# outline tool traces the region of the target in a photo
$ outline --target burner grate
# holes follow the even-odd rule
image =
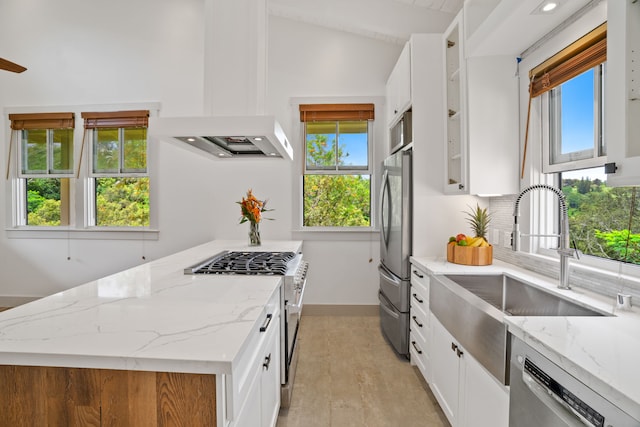
[[[287,263],[296,256],[294,252],[228,252],[214,258],[200,266],[192,270],[192,274],[234,274],[257,275],[285,275],[288,268]]]

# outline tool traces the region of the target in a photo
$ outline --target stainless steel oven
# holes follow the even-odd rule
[[[281,307],[284,314],[281,323],[281,354],[283,355],[281,359],[281,382],[282,386],[281,401],[281,406],[287,408],[290,404],[297,365],[298,350],[297,352],[298,333],[303,302],[308,267],[308,263],[303,261],[301,253],[292,261],[290,270],[285,276],[281,295],[282,301]]]
[[[512,337],[512,344],[510,374],[510,398],[509,427],[585,427],[639,427],[640,421],[634,419],[593,390],[518,338]]]
[[[303,260],[303,255],[290,252],[261,252],[257,251],[233,252],[224,251],[208,259],[185,269],[185,274],[221,274],[256,275],[278,275],[283,276],[283,284],[281,290],[281,320],[280,324],[281,366],[281,406],[287,408],[290,404],[297,363],[297,345],[298,332],[305,288],[308,263]]]

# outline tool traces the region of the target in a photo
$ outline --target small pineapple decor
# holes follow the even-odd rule
[[[471,227],[475,235],[473,238],[462,234],[450,238],[447,248],[447,261],[458,264],[473,265],[490,265],[492,262],[492,246],[486,241],[486,235],[491,217],[486,208],[482,209],[477,204],[475,209],[470,207],[469,211],[465,212],[467,216],[467,221]]]

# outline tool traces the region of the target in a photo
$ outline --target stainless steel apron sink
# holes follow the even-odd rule
[[[469,352],[499,381],[508,386],[509,350],[510,346],[508,330],[504,320],[504,316],[606,316],[606,314],[579,304],[506,274],[497,274],[477,275],[434,275],[430,288],[430,310],[465,349]]]

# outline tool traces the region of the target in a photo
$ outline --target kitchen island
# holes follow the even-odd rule
[[[280,276],[206,275],[184,275],[183,269],[225,250],[301,251],[301,241],[275,241],[253,249],[238,241],[213,241],[38,300],[0,314],[0,412],[4,421],[16,426],[28,421],[28,425],[242,425],[246,406],[257,405],[260,414],[260,399],[255,397],[254,388],[260,385],[259,368],[270,365],[263,357],[278,361],[279,345],[279,304]],[[279,392],[278,362],[271,364],[277,383],[273,393]]]

